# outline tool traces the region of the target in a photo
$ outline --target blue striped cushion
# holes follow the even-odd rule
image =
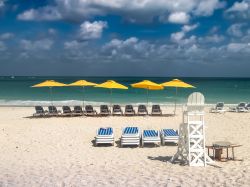
[[[137,134],[139,130],[138,131],[138,127],[126,127],[124,131],[124,134]]]
[[[98,135],[112,135],[113,133],[113,129],[110,127],[106,128],[100,128],[98,131]]]
[[[177,132],[172,129],[163,129],[164,136],[178,136]]]
[[[158,136],[158,132],[154,130],[144,130],[143,133],[144,137],[154,137]]]

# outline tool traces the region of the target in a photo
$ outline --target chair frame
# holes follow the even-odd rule
[[[152,109],[151,114],[153,116],[161,116],[162,115],[162,111],[160,107],[160,105],[152,105]]]
[[[137,127],[126,127],[122,129],[122,134],[120,140],[120,146],[123,147],[125,145],[132,146],[130,145],[135,145],[140,146],[141,134],[140,129]],[[131,134],[125,133],[125,130],[128,128],[137,128],[138,130],[138,132],[136,133]]]
[[[84,115],[87,116],[96,116],[97,114],[96,109],[95,111],[92,105],[87,105],[85,106]]]
[[[135,116],[135,114],[136,114],[134,109],[132,105],[127,105],[126,104],[125,109],[124,115],[127,116]]]
[[[137,115],[142,115],[140,116],[147,115],[148,115],[148,111],[146,105],[139,105],[138,108]]]
[[[144,144],[147,143],[153,143],[158,145],[159,147],[161,143],[160,132],[158,130],[154,130],[150,129],[152,130],[143,130],[142,135],[142,147],[144,147]],[[155,131],[157,134],[157,136],[149,136],[151,137],[144,136],[144,131]]]
[[[114,131],[112,127],[101,127],[97,129],[96,132],[95,142],[95,146],[98,146],[100,144],[112,144],[110,145],[114,146]],[[110,135],[101,135],[100,136],[99,131],[101,128],[105,128],[106,129],[111,128],[112,130],[112,134]]]

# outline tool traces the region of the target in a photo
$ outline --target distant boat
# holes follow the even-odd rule
[[[11,79],[15,79],[15,76],[11,76]]]

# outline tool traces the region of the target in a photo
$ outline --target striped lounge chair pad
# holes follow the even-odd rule
[[[124,130],[123,134],[138,134],[139,130],[138,127],[126,127]]]
[[[177,132],[172,129],[164,129],[162,130],[164,135],[165,136],[178,136]]]
[[[158,131],[152,130],[144,130],[143,132],[143,136],[146,137],[157,137],[158,135]]]
[[[109,135],[112,135],[113,133],[113,128],[109,127],[107,128],[99,128],[98,133],[98,135],[105,135],[103,136],[107,135],[105,136]]]

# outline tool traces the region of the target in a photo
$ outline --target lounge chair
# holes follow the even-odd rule
[[[111,113],[108,106],[106,105],[101,105],[100,108],[100,115],[110,115]]]
[[[148,115],[148,113],[147,109],[145,105],[140,105],[138,106],[138,110],[137,114],[140,115]]]
[[[213,113],[223,113],[227,110],[224,109],[224,102],[218,102],[215,107],[210,109],[210,112]]]
[[[115,115],[123,115],[123,112],[120,106],[121,105],[113,105],[113,109],[112,114]]]
[[[246,106],[246,108],[248,111],[249,113],[250,109],[250,104],[249,102]]]
[[[32,115],[35,117],[41,117],[46,115],[48,111],[43,109],[43,107],[41,106],[35,106],[35,110],[36,112]]]
[[[62,111],[63,111],[62,115],[65,116],[72,116],[72,112],[70,107],[68,106],[62,106]]]
[[[127,127],[122,129],[122,135],[120,140],[121,142],[121,147],[123,147],[125,145],[138,145],[138,146],[140,145],[140,141],[141,135],[138,127]]]
[[[246,105],[247,106],[245,102],[241,102],[235,107],[230,107],[229,110],[231,112],[246,112],[249,110],[246,109]]]
[[[111,127],[103,127],[99,128],[96,132],[95,143],[96,147],[98,144],[109,144],[114,145],[114,139],[113,128]]]
[[[152,143],[160,145],[161,139],[160,140],[160,135],[159,131],[155,130],[144,130],[142,136],[142,147],[143,147],[145,143]]]
[[[97,114],[96,110],[94,110],[92,105],[86,105],[85,108],[84,114],[88,116],[92,116],[97,115]]]
[[[154,105],[153,104],[152,109],[151,115],[162,115],[162,111],[160,107],[160,105]]]
[[[131,115],[135,115],[135,110],[134,110],[132,105],[126,105],[125,107],[125,111],[124,115],[126,116]]]
[[[178,142],[179,137],[178,133],[179,132],[172,129],[162,129],[161,132],[162,145],[165,145],[166,142],[172,142],[177,144]]]
[[[83,111],[81,106],[77,105],[79,106],[74,106],[74,108],[72,112],[73,112],[73,115],[79,115],[79,116],[83,115]]]
[[[61,111],[60,110],[56,110],[58,109],[54,106],[49,106],[48,109],[48,115],[53,116],[57,116],[61,114]]]

